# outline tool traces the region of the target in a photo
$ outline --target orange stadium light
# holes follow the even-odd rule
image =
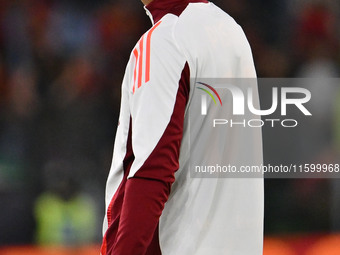
[[[340,234],[336,234],[338,235],[327,236],[322,238],[313,245],[307,250],[306,255],[339,255],[340,253]]]
[[[16,247],[0,248],[0,254],[3,255],[72,255],[76,254],[87,255],[98,255],[100,250],[100,246],[98,245],[95,245],[91,246],[69,247],[58,247],[48,246],[44,247],[30,246],[20,246]]]
[[[273,238],[266,238],[264,241],[263,255],[298,255],[291,246],[287,243],[281,240]]]

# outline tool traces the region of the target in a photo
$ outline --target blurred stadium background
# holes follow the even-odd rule
[[[139,38],[151,25],[139,0],[58,0],[0,0],[0,255],[25,254],[98,254],[101,237],[101,226],[104,213],[104,187],[111,161],[112,149],[119,110],[121,82],[130,51]],[[245,30],[253,50],[255,62],[259,77],[339,77],[340,65],[340,2],[336,0],[218,0],[214,2],[234,17]],[[324,255],[340,254],[340,198],[340,180],[314,179],[266,179],[266,192],[265,255]],[[296,156],[313,155],[313,158],[303,158],[308,162],[338,162],[340,147],[340,87],[328,91],[323,87],[316,96],[318,104],[315,122],[318,132],[312,135],[312,143],[306,145],[297,137],[282,139],[282,154],[290,156],[290,148],[300,148],[301,155]],[[273,139],[265,134],[264,139],[269,149]]]

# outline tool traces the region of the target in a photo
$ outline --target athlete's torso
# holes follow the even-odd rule
[[[179,166],[169,199],[160,219],[160,244],[163,255],[239,254],[244,255],[262,254],[263,208],[263,179],[199,178],[191,178],[189,171],[189,159],[195,145],[204,143],[200,130],[204,124],[199,115],[201,111],[190,111],[191,101],[196,97],[200,97],[200,91],[196,89],[197,81],[202,78],[255,78],[256,74],[249,45],[241,27],[228,15],[213,4],[203,3],[189,3],[181,13],[169,13],[156,20],[154,25],[140,40],[132,51],[122,86],[122,101],[119,126],[117,132],[114,150],[114,156],[107,184],[106,199],[108,205],[119,185],[123,175],[123,165],[130,124],[138,128],[132,134],[132,142],[135,158],[130,170],[129,177],[134,175],[153,151],[164,132],[173,113],[178,88],[177,84],[183,74],[183,70],[187,65],[190,75],[190,92],[186,108],[181,147],[179,157]],[[261,130],[247,134],[255,138],[254,150],[249,150],[249,163],[258,164],[262,163]],[[230,133],[231,140],[229,146],[235,146],[233,153],[242,153],[243,147],[249,147],[249,139],[242,134]],[[150,114],[155,108],[161,117],[155,120]],[[227,148],[225,152],[226,157],[234,160]],[[192,143],[197,140],[201,140],[201,143]],[[104,232],[107,227],[107,221],[104,225]],[[166,86],[160,89],[156,86]],[[152,103],[157,99],[157,105]],[[151,54],[156,51],[156,55]]]

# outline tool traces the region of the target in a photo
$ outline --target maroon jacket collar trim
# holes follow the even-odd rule
[[[158,22],[163,16],[169,13],[179,16],[185,9],[188,5],[190,3],[208,3],[208,1],[206,0],[153,0],[151,3],[146,6],[145,5],[145,9],[149,11],[150,15],[152,16],[151,18],[154,24]]]

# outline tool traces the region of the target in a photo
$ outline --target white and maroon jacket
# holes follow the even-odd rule
[[[104,236],[101,253],[117,255],[208,255],[258,255],[262,254],[263,216],[263,179],[203,178],[190,178],[188,167],[189,145],[188,109],[192,98],[198,93],[192,80],[198,77],[203,78],[217,77],[226,78],[256,77],[251,50],[241,27],[227,14],[213,4],[204,0],[155,0],[145,8],[153,23],[153,27],[143,35],[132,51],[126,70],[122,86],[121,108],[112,164],[106,187],[106,213],[103,230]],[[254,140],[258,145],[255,150],[248,155],[256,163],[262,162],[261,132],[254,132]],[[189,139],[200,139],[198,125],[196,133]],[[245,137],[234,137],[234,141],[242,143]]]

